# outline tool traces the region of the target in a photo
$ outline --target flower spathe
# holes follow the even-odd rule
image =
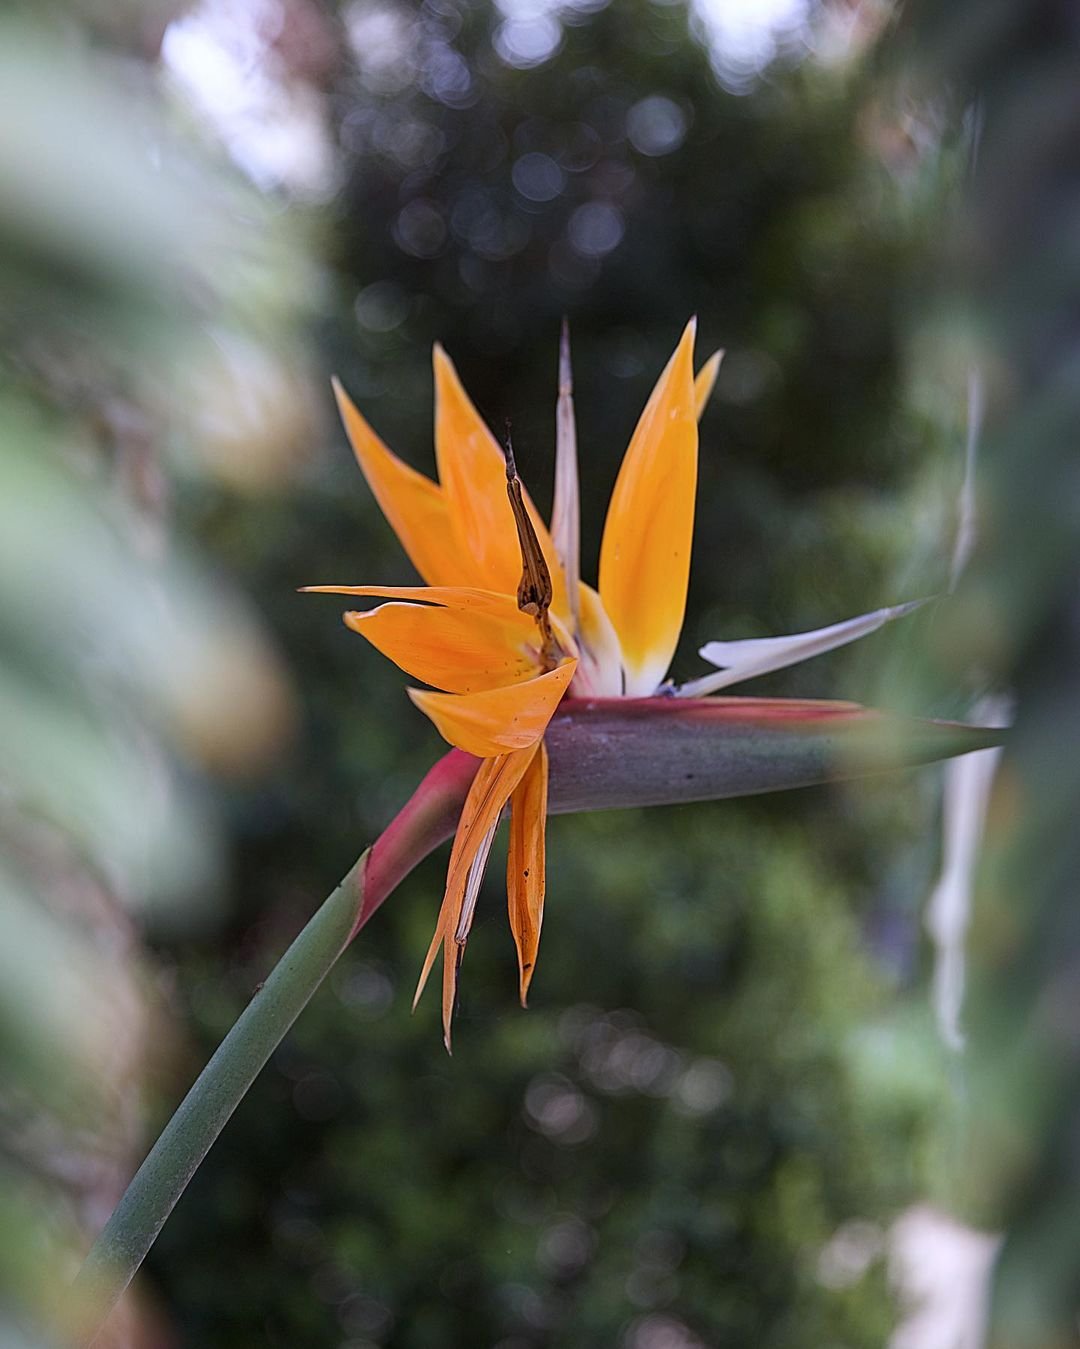
[[[650,697],[661,688],[682,629],[688,586],[697,473],[698,423],[714,384],[722,353],[716,353],[694,374],[695,321],[690,320],[640,416],[613,490],[601,543],[598,590],[580,581],[576,453],[568,340],[565,329],[560,352],[554,521],[550,532],[519,481],[511,453],[503,451],[465,393],[452,362],[440,346],[434,347],[435,445],[439,482],[434,483],[399,460],[377,436],[336,380],[333,388],[355,456],[389,523],[426,584],[418,587],[316,586],[305,589],[383,600],[376,608],[346,612],[344,621],[428,689],[409,689],[409,695],[448,742],[482,760],[464,803],[451,854],[443,903],[417,988],[418,1000],[441,947],[443,955],[442,1015],[447,1049],[460,967],[494,834],[505,808],[511,808],[506,887],[510,925],[518,955],[520,995],[524,1005],[535,966],[544,906],[548,761],[542,737],[562,697]],[[852,641],[912,607],[898,606],[796,637],[709,644],[701,654],[721,669],[672,692],[699,695]]]

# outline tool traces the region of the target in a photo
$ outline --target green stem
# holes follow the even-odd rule
[[[384,833],[359,859],[289,947],[197,1079],[136,1174],[90,1252],[74,1284],[73,1314],[84,1345],[96,1340],[111,1309],[137,1271],[183,1191],[261,1069],[349,943],[408,872],[453,832],[478,761],[454,750],[434,765]]]
[[[138,1269],[176,1203],[212,1145],[259,1072],[348,944],[363,902],[365,852],[298,935],[211,1058],[138,1171],[91,1250],[73,1288],[80,1311],[86,1345],[93,1343],[106,1317]]]

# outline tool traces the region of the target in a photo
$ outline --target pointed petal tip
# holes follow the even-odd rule
[[[456,367],[442,344],[436,340],[432,347],[432,368],[435,381],[436,397],[438,398],[440,390],[448,384],[454,384],[457,380]]]
[[[572,374],[569,321],[565,314],[562,319],[560,331],[558,369],[558,385],[560,395],[572,395]]]
[[[427,982],[430,972],[429,968],[424,968],[419,976],[418,983],[413,996],[411,1004],[411,1013],[415,1014],[420,1000]]]
[[[694,379],[693,364],[693,356],[697,327],[696,315],[688,321],[681,335],[672,359],[672,366],[679,371],[679,377],[688,379],[692,385]]]
[[[330,383],[339,415],[346,422],[348,415],[359,416],[358,410],[339,377],[335,374],[331,378]]]
[[[693,680],[679,687],[675,694],[682,698],[706,697],[736,683],[787,668],[851,643],[922,607],[929,599],[921,599],[882,608],[822,628],[780,637],[709,642],[699,649],[700,658],[717,667],[717,672]]]
[[[705,361],[695,378],[694,384],[696,411],[699,422],[703,415],[713,392],[716,382],[721,362],[725,353],[723,349],[718,349]]]
[[[902,617],[917,610],[939,598],[938,596],[925,596],[913,600],[901,603],[892,607],[892,613],[894,617]]]

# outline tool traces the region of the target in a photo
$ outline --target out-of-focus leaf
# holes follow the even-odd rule
[[[160,718],[191,758],[215,769],[242,771],[254,767],[279,745],[292,717],[291,693],[279,660],[237,599],[220,587],[213,587],[178,550],[154,565],[134,546],[139,534],[137,519],[62,467],[41,426],[9,406],[0,406],[0,630],[7,648],[47,670],[54,685],[71,689],[87,666],[119,688],[136,694],[145,711]]]

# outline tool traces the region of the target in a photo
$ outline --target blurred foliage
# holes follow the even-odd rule
[[[305,917],[406,797],[441,745],[404,698],[399,674],[339,625],[336,602],[294,593],[305,582],[407,581],[410,572],[331,421],[326,376],[335,369],[378,431],[415,466],[431,469],[430,345],[443,340],[489,421],[512,417],[520,469],[540,503],[550,500],[557,322],[567,312],[574,337],[587,575],[593,575],[604,504],[638,412],[688,313],[699,313],[702,350],[729,349],[702,436],[697,545],[680,677],[703,640],[798,630],[946,586],[961,468],[971,321],[928,304],[964,247],[943,251],[971,145],[957,107],[879,58],[886,5],[822,5],[760,71],[724,55],[698,4],[466,4],[214,3],[185,11],[98,2],[35,9],[0,39],[0,109],[24,134],[0,140],[3,409],[0,413],[0,706],[11,745],[0,824],[13,859],[3,1034],[18,1085],[5,1093],[3,1143],[21,1212],[0,1235],[0,1288],[43,1317],[52,1278],[109,1210],[121,1176]],[[890,1223],[934,1181],[956,1180],[949,1076],[926,1009],[917,909],[935,864],[936,777],[929,774],[759,800],[554,821],[550,832],[548,921],[530,1011],[519,1011],[497,876],[488,881],[467,960],[454,1060],[446,1059],[428,1002],[411,1018],[408,999],[441,894],[442,857],[421,866],[346,957],[242,1106],[162,1234],[137,1303],[112,1328],[115,1343],[150,1342],[157,1318],[183,1343],[527,1349],[590,1343],[661,1349],[720,1344],[880,1346],[896,1320],[884,1270]],[[854,650],[758,682],[755,692],[871,698],[885,667],[887,698],[929,714],[964,711],[972,655],[933,606]],[[80,1117],[113,1166],[91,1186],[56,1166]]]
[[[963,314],[988,382],[980,483],[984,528],[957,597],[955,633],[927,649],[924,675],[932,681],[952,678],[965,666],[1016,695],[1016,722],[998,779],[973,926],[969,1049],[964,1066],[964,1095],[976,1108],[959,1110],[966,1141],[945,1193],[955,1209],[1006,1234],[997,1271],[988,1343],[996,1349],[1052,1349],[1076,1343],[1080,1316],[1078,1112],[1076,973],[1078,956],[1076,812],[1080,795],[1075,748],[1078,717],[1076,430],[1078,413],[1076,319],[1078,300],[1074,214],[1080,195],[1078,144],[1080,33],[1072,7],[1042,0],[1029,4],[912,6],[907,35],[918,56],[913,68],[924,85],[947,85],[972,108],[977,150],[971,184],[947,247],[954,269],[941,308]]]
[[[205,418],[230,390],[195,387],[206,372],[221,368],[219,337],[246,338],[254,351],[288,342],[299,307],[286,236],[257,195],[178,135],[143,57],[95,47],[93,26],[45,8],[33,18],[8,14],[0,25],[0,116],[11,131],[0,143],[0,607],[0,829],[5,937],[0,974],[4,1084],[0,1109],[0,1165],[7,1202],[0,1252],[0,1335],[11,1344],[16,1322],[55,1335],[61,1287],[118,1197],[140,1152],[146,1089],[164,1084],[177,1037],[164,1005],[169,983],[144,963],[140,931],[213,931],[221,892],[225,840],[209,778],[259,773],[295,717],[291,687],[266,631],[235,587],[207,567],[173,518],[173,484],[205,469],[214,442]],[[152,1321],[131,1306],[116,1325],[118,1343],[146,1343]]]

